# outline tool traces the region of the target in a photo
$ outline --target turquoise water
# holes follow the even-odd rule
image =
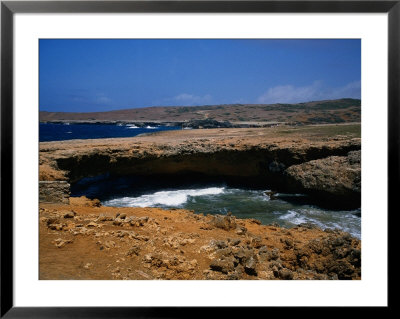
[[[348,211],[329,210],[307,204],[307,198],[300,194],[287,194],[279,193],[275,195],[276,199],[271,199],[266,193],[267,189],[257,190],[234,188],[223,185],[208,187],[202,187],[149,191],[139,194],[133,194],[129,196],[116,195],[102,201],[103,206],[139,207],[182,208],[192,210],[197,213],[212,214],[226,214],[230,212],[238,218],[255,218],[265,224],[277,223],[284,227],[292,227],[301,223],[310,222],[324,229],[329,228],[337,228],[348,232],[357,238],[361,238],[361,224],[360,209]]]

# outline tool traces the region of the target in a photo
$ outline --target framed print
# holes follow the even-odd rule
[[[398,184],[399,33],[400,3],[394,1],[19,1],[1,2],[1,314],[10,317],[51,317],[63,314],[82,317],[181,316],[192,307],[249,307],[372,306],[389,307],[388,238],[389,216],[396,208],[393,195]]]

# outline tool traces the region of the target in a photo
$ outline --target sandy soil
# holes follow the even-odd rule
[[[70,198],[70,204],[40,203],[39,221],[40,239],[40,279],[207,279],[361,279],[361,242],[338,230],[322,230],[309,225],[303,225],[285,230],[275,225],[261,225],[259,221],[249,219],[241,220],[231,216],[205,216],[182,210],[164,210],[156,208],[122,208],[101,206],[98,200],[89,200],[85,198]],[[121,167],[140,170],[173,168],[178,171],[187,167],[194,169],[208,169],[228,173],[258,174],[258,163],[266,161],[266,173],[273,158],[290,166],[299,163],[360,149],[360,124],[341,124],[286,127],[166,131],[150,135],[128,138],[50,142],[40,143],[40,181],[71,181],[72,174],[76,180],[88,174],[96,174]],[[232,162],[231,157],[234,152],[241,153],[241,162]],[[223,154],[215,159],[212,154]]]
[[[259,221],[250,219],[241,220],[231,216],[205,216],[182,210],[164,210],[156,208],[128,208],[102,207],[97,200],[92,201],[83,197],[71,199],[71,205],[40,204],[40,279],[133,279],[138,280],[161,279],[242,279],[246,280],[269,279],[361,279],[360,241],[337,230],[323,231],[305,224],[288,230],[272,225],[260,225]]]

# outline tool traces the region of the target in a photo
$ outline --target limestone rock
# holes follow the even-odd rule
[[[242,226],[238,226],[235,230],[236,234],[239,235],[245,235],[247,231],[246,227]]]
[[[360,206],[361,198],[361,165],[360,161],[361,155],[361,151],[353,151],[348,153],[348,156],[332,156],[321,159],[314,160],[297,165],[290,166],[285,172],[288,179],[293,188],[301,192],[305,192],[310,194],[317,198],[317,194],[321,196],[321,200],[327,201],[334,206],[343,206],[356,208]]]
[[[232,229],[235,229],[237,225],[235,219],[235,217],[233,216],[225,215],[227,216],[220,215],[217,215],[213,216],[210,222],[210,224],[217,228],[220,228],[228,231]]]
[[[66,211],[63,215],[64,218],[74,218],[76,216],[76,212],[72,211]]]
[[[99,225],[98,224],[94,222],[91,222],[86,225],[88,227],[98,227]]]
[[[67,244],[74,242],[71,240],[59,238],[55,240],[54,239],[55,246],[59,248],[60,248],[64,247]]]
[[[96,221],[98,222],[107,221],[112,221],[115,219],[111,216],[108,216],[104,214],[100,214],[97,219]]]
[[[211,261],[210,265],[210,269],[221,272],[225,274],[226,274],[229,272],[234,270],[234,258],[232,257],[230,257],[225,258],[218,258]]]
[[[135,255],[138,256],[141,250],[140,246],[139,245],[136,245],[132,246],[129,250],[126,255],[129,256]]]

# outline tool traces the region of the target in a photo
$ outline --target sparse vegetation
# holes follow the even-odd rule
[[[282,103],[269,105],[261,104],[236,104],[216,105],[168,107],[152,107],[105,112],[91,113],[74,113],[40,112],[40,120],[44,122],[61,121],[66,121],[70,122],[77,121],[134,121],[138,119],[142,121],[169,121],[173,122],[178,121],[189,121],[207,119],[211,119],[219,121],[230,121],[237,122],[242,121],[247,122],[256,120],[260,122],[293,122],[305,124],[356,122],[361,122],[361,101],[356,99],[339,99],[341,100],[317,101],[305,103],[289,104]]]

